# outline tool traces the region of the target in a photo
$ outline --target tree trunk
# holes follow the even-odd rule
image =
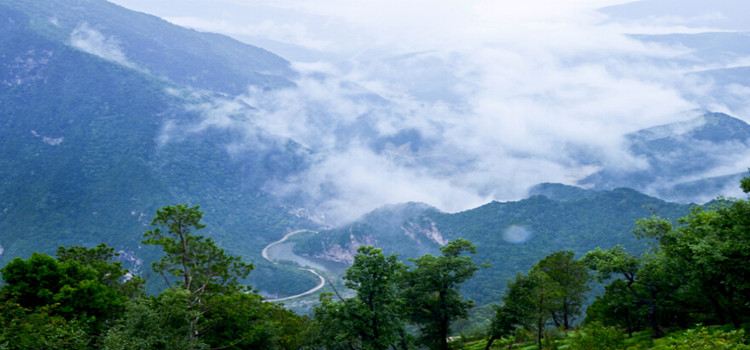
[[[402,327],[399,331],[400,342],[401,350],[409,350],[408,347],[408,345],[406,339],[406,334]]]
[[[544,324],[543,319],[543,311],[544,309],[540,306],[544,304],[544,293],[543,293],[541,294],[540,295],[540,305],[539,311],[538,309],[539,315],[537,321],[537,339],[538,345],[540,350],[542,349],[542,344],[543,328]]]
[[[489,350],[492,344],[496,338],[494,335],[492,336],[491,336],[487,343],[487,344],[484,350]]]
[[[649,321],[650,325],[654,332],[652,336],[654,338],[661,338],[663,335],[658,325],[656,318],[656,308],[653,294],[651,299],[647,299],[642,296],[636,292],[632,285],[635,281],[633,276],[626,274],[624,274],[627,280],[627,286],[633,296],[641,302],[649,306]],[[654,293],[652,290],[652,294]]]
[[[626,329],[628,333],[628,337],[631,338],[632,338],[633,329],[631,325],[630,312],[630,311],[626,309]]]

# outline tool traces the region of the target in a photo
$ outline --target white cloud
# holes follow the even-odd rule
[[[90,27],[87,23],[83,22],[77,26],[71,34],[70,41],[71,45],[83,51],[120,64],[130,67],[135,68],[135,65],[127,59],[120,46],[118,41],[112,37],[107,37],[98,31]]]
[[[601,7],[632,2],[625,0],[506,1],[386,0],[373,2],[332,0],[246,2],[223,0],[239,13],[245,8],[251,20],[239,21],[237,12],[223,17],[181,13],[167,17],[175,23],[242,36],[259,36],[312,49],[336,52],[338,60],[294,64],[301,73],[296,88],[269,92],[251,91],[237,100],[208,103],[192,106],[207,118],[191,130],[196,131],[208,127],[245,128],[250,135],[260,128],[275,135],[291,138],[314,151],[315,162],[293,182],[269,184],[277,193],[302,193],[333,221],[349,220],[383,204],[407,201],[423,201],[448,211],[467,209],[487,201],[520,199],[529,187],[542,182],[572,183],[601,167],[641,169],[649,166],[641,159],[635,158],[624,149],[622,135],[633,131],[686,118],[684,112],[701,106],[685,99],[685,94],[706,94],[716,88],[710,82],[695,76],[684,77],[686,72],[727,66],[728,62],[674,62],[670,60],[690,54],[690,49],[636,41],[625,33],[693,32],[707,29],[690,25],[696,18],[678,17],[655,21],[615,22],[596,10]],[[410,143],[396,141],[400,132],[412,130],[419,136]],[[736,99],[747,98],[747,89],[739,85],[729,90]],[[722,110],[720,101],[710,107]],[[257,108],[250,112],[244,104]]]

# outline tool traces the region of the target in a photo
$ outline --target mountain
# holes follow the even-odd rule
[[[656,45],[673,50],[675,53],[667,57],[657,57],[649,62],[659,69],[672,70],[676,68],[685,79],[678,86],[685,99],[702,106],[710,106],[714,109],[723,105],[722,109],[738,115],[747,115],[746,91],[750,84],[750,70],[746,58],[750,52],[750,34],[746,28],[744,32],[708,32],[688,34],[633,35],[629,36],[648,45]]]
[[[688,205],[671,203],[624,188],[607,191],[597,191],[556,184],[547,184],[540,187],[547,192],[559,194],[558,199],[537,195],[515,202],[493,202],[471,210],[457,213],[444,213],[423,204],[411,203],[381,208],[346,226],[321,232],[297,243],[294,251],[300,255],[332,260],[350,262],[358,244],[373,245],[384,250],[385,254],[396,253],[403,259],[418,257],[425,253],[438,254],[438,247],[446,241],[458,238],[468,239],[477,246],[477,254],[472,258],[479,263],[490,262],[491,268],[482,269],[462,288],[465,295],[481,305],[499,300],[507,280],[520,271],[526,272],[539,260],[549,254],[561,250],[572,250],[579,256],[597,247],[606,249],[622,243],[632,254],[645,251],[648,242],[638,240],[632,233],[637,219],[655,215],[674,220],[685,215],[689,209]]]
[[[90,53],[142,70],[155,77],[164,78],[184,86],[237,95],[247,91],[248,85],[269,89],[293,85],[289,79],[296,75],[286,60],[263,49],[241,43],[223,35],[198,32],[171,24],[157,17],[131,11],[103,0],[53,0],[33,1],[9,0],[2,3],[3,8],[21,13],[26,17],[22,21],[37,34],[55,42],[68,44]]]
[[[608,16],[612,22],[625,22],[632,21],[637,23],[645,20],[650,23],[657,21],[677,25],[684,25],[688,24],[700,28],[713,28],[726,31],[750,31],[748,13],[750,13],[750,4],[744,1],[726,0],[705,1],[701,0],[682,0],[679,7],[671,0],[649,0],[647,1],[634,1],[606,7],[598,10]]]
[[[741,120],[722,113],[705,113],[700,116],[686,121],[653,127],[626,135],[627,146],[632,155],[644,161],[645,167],[626,170],[604,169],[580,181],[579,185],[596,189],[611,189],[615,187],[630,187],[669,200],[685,202],[711,200],[717,193],[732,194],[739,193],[738,182],[747,172],[739,170],[744,166],[750,144],[750,125]]]
[[[255,130],[251,133],[208,126],[198,129],[208,118],[200,106],[216,102],[218,97],[244,91],[248,85],[267,90],[292,85],[288,78],[294,74],[285,60],[266,51],[221,36],[199,33],[99,0],[61,1],[7,1],[0,3],[0,157],[0,264],[35,251],[50,253],[59,245],[93,245],[104,242],[122,251],[127,267],[149,276],[149,263],[159,253],[139,243],[156,209],[169,204],[188,203],[203,205],[206,234],[214,237],[220,246],[257,264],[250,282],[269,295],[300,292],[316,284],[316,280],[292,269],[276,268],[259,257],[261,248],[294,227],[315,225],[292,213],[262,188],[267,180],[283,178],[303,167],[307,151],[291,140]],[[257,141],[247,145],[248,136]]]
[[[350,172],[314,172],[322,168],[346,168],[359,154],[345,152],[354,145],[406,167],[428,168],[444,178],[459,179],[463,175],[444,163],[472,165],[465,155],[441,152],[439,132],[431,134],[410,123],[383,129],[382,116],[410,116],[391,101],[348,81],[313,74],[301,80],[288,61],[268,51],[222,36],[182,28],[150,15],[130,11],[102,0],[5,0],[0,6],[0,266],[15,257],[28,257],[32,251],[51,253],[57,246],[108,244],[121,251],[127,267],[149,278],[149,263],[160,253],[139,243],[158,207],[181,203],[200,204],[205,212],[205,234],[214,238],[221,247],[256,264],[250,282],[268,297],[300,293],[316,285],[316,278],[291,267],[273,265],[260,257],[263,248],[291,231],[304,228],[316,230],[323,226],[304,211],[318,204],[349,204],[336,196],[351,188],[336,186],[336,181]],[[627,186],[667,198],[686,199],[702,190],[713,193],[727,181],[735,187],[737,172],[724,165],[740,162],[747,146],[748,125],[728,115],[709,113],[692,121],[643,130],[627,136],[630,151],[649,166],[627,171],[604,169],[582,182],[590,190],[546,183],[531,189],[532,197],[518,202],[495,202],[464,212],[449,215],[422,203],[397,204],[381,208],[348,225],[311,235],[294,246],[299,253],[340,261],[350,261],[357,244],[375,244],[408,258],[435,251],[450,238],[463,237],[480,244],[479,261],[490,259],[495,266],[478,274],[472,293],[480,301],[498,297],[508,273],[523,270],[546,253],[566,247],[580,253],[595,246],[619,242],[640,249],[629,233],[636,218],[651,215],[645,203],[671,217],[687,208],[616,187]],[[408,87],[421,99],[451,102],[455,98],[436,83],[449,78],[452,64],[423,67],[430,78]],[[435,65],[435,56],[427,52],[393,58],[394,64]],[[280,124],[313,128],[289,138],[282,128],[273,129],[275,118],[287,118]],[[333,161],[320,154],[332,149],[348,156]],[[304,82],[311,97],[293,89]],[[338,98],[316,98],[331,89]],[[387,180],[389,173],[372,175]],[[322,181],[305,181],[310,175]]]

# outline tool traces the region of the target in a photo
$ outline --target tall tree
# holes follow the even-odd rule
[[[476,264],[465,253],[476,254],[476,249],[469,241],[462,239],[457,239],[440,248],[442,255],[437,257],[428,254],[416,259],[410,259],[415,264],[405,273],[403,299],[410,301],[407,305],[407,313],[409,318],[419,329],[421,343],[431,349],[449,350],[448,337],[452,322],[468,315],[467,310],[474,305],[471,300],[464,299],[460,292],[460,284],[472,277],[478,268]]]
[[[253,265],[242,262],[240,257],[226,255],[223,249],[218,248],[212,239],[192,233],[205,227],[201,222],[203,212],[199,211],[199,206],[178,205],[161,208],[150,224],[155,227],[144,234],[144,244],[161,246],[166,255],[152,264],[153,271],[160,274],[171,289],[185,289],[190,293],[187,299],[189,311],[197,311],[191,322],[190,333],[191,337],[201,337],[213,323],[203,317],[212,307],[210,300],[214,295],[228,295],[247,290],[240,282],[253,270]]]
[[[374,350],[392,347],[405,349],[405,336],[402,301],[399,297],[397,283],[405,267],[398,260],[396,255],[385,256],[382,251],[371,246],[360,246],[352,266],[348,268],[344,277],[345,285],[356,292],[355,296],[346,300],[335,301],[329,296],[325,296],[321,299],[322,305],[314,310],[321,325],[321,341],[333,348],[346,344],[349,348]]]
[[[663,335],[659,321],[657,308],[659,304],[664,305],[666,300],[670,299],[665,292],[668,290],[667,282],[668,278],[658,257],[647,254],[640,258],[626,253],[620,245],[606,251],[599,248],[589,252],[583,257],[588,267],[596,272],[597,280],[601,282],[609,279],[614,275],[619,275],[624,280],[627,291],[640,303],[648,306],[648,321],[653,331],[653,337],[657,338]]]
[[[587,283],[592,279],[584,262],[579,260],[574,260],[574,253],[570,251],[560,251],[551,254],[538,262],[532,269],[545,274],[551,281],[557,285],[557,295],[560,299],[558,303],[549,303],[558,306],[549,310],[553,321],[557,327],[561,326],[570,330],[572,322],[576,316],[580,315],[582,306],[585,299],[585,294],[590,288]]]
[[[382,251],[371,246],[360,246],[353,263],[344,276],[346,287],[357,291],[352,309],[353,317],[359,326],[358,333],[364,349],[384,349],[397,343],[400,335],[403,331],[402,308],[400,299],[398,298],[397,281],[404,267],[398,260],[396,255],[385,256]]]
[[[628,290],[627,283],[622,279],[614,279],[609,285],[605,286],[605,293],[596,297],[596,299],[587,309],[586,323],[598,322],[605,326],[613,326],[624,328],[630,337],[632,337],[633,332],[642,329],[643,321],[648,319],[648,309],[635,298]]]
[[[658,251],[662,260],[662,264],[671,270],[669,276],[675,285],[680,285],[679,292],[676,296],[684,309],[696,314],[713,314],[713,319],[698,319],[693,322],[713,322],[724,323],[728,321],[739,327],[750,310],[750,283],[747,278],[750,273],[750,264],[746,263],[750,258],[750,204],[747,200],[721,199],[708,208],[694,207],[690,213],[678,221],[678,225],[674,227],[664,220],[656,217],[638,221],[639,228],[636,232],[639,236],[654,239],[658,242]]]

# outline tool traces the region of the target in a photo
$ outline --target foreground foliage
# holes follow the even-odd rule
[[[203,227],[200,207],[184,205],[163,207],[152,221],[153,229],[144,233],[144,243],[161,247],[165,255],[152,266],[168,287],[161,294],[149,296],[143,292],[144,281],[122,267],[113,248],[105,246],[59,248],[55,257],[34,253],[27,260],[16,258],[0,270],[6,283],[0,290],[0,349],[52,348],[155,349],[388,349],[527,348],[614,349],[637,348],[672,349],[749,349],[745,330],[750,320],[750,201],[721,198],[708,207],[697,207],[675,223],[655,216],[638,221],[634,234],[651,245],[647,252],[634,256],[619,245],[607,250],[596,248],[577,260],[571,251],[553,252],[508,282],[500,304],[494,305],[494,316],[480,341],[463,336],[451,337],[456,322],[467,317],[474,303],[461,295],[461,286],[479,270],[469,255],[477,252],[471,242],[458,238],[440,248],[441,256],[426,255],[404,262],[371,246],[360,246],[351,266],[343,276],[346,293],[323,293],[312,318],[298,315],[266,300],[241,283],[254,267],[218,248],[212,239],[194,234]],[[586,319],[578,323],[592,278],[607,284],[586,311]],[[707,327],[700,324],[729,324],[726,328]],[[743,189],[750,189],[750,179],[743,182]]]

